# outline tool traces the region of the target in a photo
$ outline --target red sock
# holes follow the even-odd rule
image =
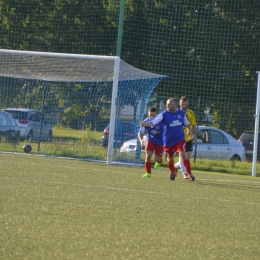
[[[188,160],[184,161],[183,162],[183,163],[186,168],[188,174],[190,175],[191,174],[191,170],[190,161]]]
[[[168,162],[168,166],[170,170],[171,173],[175,173],[175,171],[174,162]]]
[[[145,165],[146,173],[151,173],[151,167],[152,163],[150,162],[145,162]]]
[[[161,164],[162,162],[162,157],[160,161],[161,162],[156,162]]]

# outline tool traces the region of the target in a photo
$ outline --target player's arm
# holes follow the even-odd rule
[[[141,127],[138,133],[138,138],[140,142],[141,147],[143,148],[145,146],[143,140],[144,135],[145,131],[145,127]]]
[[[138,138],[142,146],[143,138],[144,135],[143,134],[139,132],[138,134]]]
[[[192,127],[193,139],[193,141],[196,145],[197,141],[197,127],[198,126],[194,125]]]
[[[141,122],[140,125],[142,127],[146,127],[153,126],[152,122]]]
[[[193,111],[189,109],[188,111],[190,116],[189,115],[190,123],[192,127],[193,140],[196,145],[197,141],[197,125],[195,115]]]
[[[187,136],[188,135],[190,135],[190,137],[192,133],[191,128],[191,126],[189,121],[186,115],[184,117],[184,125],[188,130]]]
[[[160,114],[159,114],[154,118],[150,121],[148,122],[142,122],[141,121],[140,126],[145,127],[149,126],[153,126],[157,124],[163,120],[163,116],[161,112]]]
[[[188,129],[188,133],[187,134],[191,136],[192,134],[191,126],[190,125],[186,125],[187,129]]]

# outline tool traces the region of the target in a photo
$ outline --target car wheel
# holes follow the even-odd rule
[[[237,155],[233,155],[230,159],[230,161],[241,161],[241,158]]]
[[[31,130],[27,136],[27,142],[32,142],[33,140],[33,133]]]
[[[49,142],[52,142],[52,131],[49,131],[47,138],[48,143]]]

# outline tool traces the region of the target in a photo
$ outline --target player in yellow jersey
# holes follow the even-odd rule
[[[192,132],[191,134],[187,134],[189,133],[188,128],[184,127],[184,131],[186,144],[186,152],[188,159],[190,159],[192,155],[193,147],[193,141],[194,143],[195,145],[197,142],[197,133],[196,120],[194,112],[190,109],[188,109],[188,99],[186,96],[182,96],[179,101],[180,109],[184,111],[185,112],[188,119],[189,120]],[[186,168],[183,163],[181,158],[179,158],[179,162],[175,164],[175,168],[181,168],[183,175],[185,179],[193,179],[193,177],[195,181],[195,178],[192,174],[189,178],[187,174]],[[193,136],[193,140],[192,139],[192,134]]]

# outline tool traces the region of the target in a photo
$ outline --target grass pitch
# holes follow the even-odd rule
[[[195,171],[196,181],[192,182],[183,179],[180,174],[174,181],[170,181],[166,169],[153,170],[153,177],[149,179],[142,177],[145,170],[141,167],[118,166],[82,161],[49,158],[30,155],[0,154],[1,171],[0,176],[1,193],[0,216],[0,259],[147,259],[259,259],[260,253],[260,178],[254,177],[211,173]]]

